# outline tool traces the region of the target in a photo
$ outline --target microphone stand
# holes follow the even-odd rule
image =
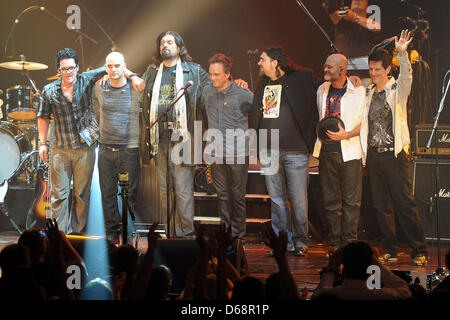
[[[254,55],[258,54],[258,49],[253,50],[249,49],[247,52],[248,58],[248,63],[250,79],[251,87],[251,91],[254,92],[253,74],[251,64],[252,55]]]
[[[81,57],[82,67],[84,67],[84,52],[83,37],[85,37],[96,45],[98,45],[97,41],[86,34],[79,29],[74,29],[78,35],[79,35],[75,41],[79,41],[80,43],[81,53]],[[67,27],[66,22],[61,19],[52,13],[51,11],[44,7],[40,7],[41,10],[46,12],[60,23],[64,24],[65,27]]]
[[[5,198],[8,191],[8,182],[9,181],[5,180],[1,182],[0,187],[0,211],[4,216],[8,218],[11,224],[16,230],[21,236],[22,232],[22,231],[10,216],[9,216],[7,204],[4,201]]]
[[[40,7],[35,5],[27,8],[22,11],[14,20],[14,22],[11,28],[6,41],[5,44],[4,51],[5,49],[5,57],[10,58],[12,58],[16,56],[14,43],[14,39],[13,34],[16,26],[20,21],[21,16],[28,12],[35,10],[40,9]],[[7,53],[7,47],[10,39],[11,39],[12,55],[13,56],[8,56]]]
[[[448,80],[446,89],[440,102],[440,105],[437,112],[432,130],[426,148],[429,149],[431,144],[431,141],[434,134],[435,159],[435,195],[434,195],[436,203],[436,215],[437,231],[438,261],[438,265],[436,271],[436,275],[443,275],[444,273],[443,267],[441,266],[440,229],[440,224],[439,201],[440,196],[439,194],[440,190],[439,189],[439,158],[437,141],[438,137],[438,123],[441,111],[443,110],[444,104],[446,98],[450,83],[450,79]]]
[[[121,191],[120,195],[122,199],[122,244],[127,244],[128,242],[128,212],[130,215],[132,220],[135,221],[135,217],[133,211],[132,209],[131,211],[130,205],[128,199],[128,193],[129,195],[128,189],[129,185],[128,181],[120,181],[119,179],[119,186],[121,187]]]
[[[166,155],[166,221],[166,237],[171,239],[171,232],[170,215],[171,217],[170,210],[170,198],[169,200],[170,192],[170,175],[169,156],[169,152],[170,148],[169,139],[170,139],[169,134],[168,119],[167,114],[172,108],[186,93],[187,87],[181,89],[179,90],[183,89],[183,93],[174,99],[161,115],[149,126],[149,132],[155,124],[159,122],[162,118],[166,119],[164,121],[166,124],[167,150]]]
[[[328,41],[332,49],[333,53],[339,53],[339,52],[330,38],[326,32],[315,19],[302,2],[303,1],[297,0],[296,1],[297,3],[310,18],[318,28]]]
[[[111,44],[111,51],[117,51],[117,47],[114,41],[113,40],[105,30],[95,18],[93,17],[82,3],[78,1],[77,3],[82,7],[85,12],[98,27],[106,37],[109,41]]]

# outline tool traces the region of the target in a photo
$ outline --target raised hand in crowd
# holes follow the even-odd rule
[[[147,251],[145,255],[143,263],[134,283],[128,298],[131,300],[143,300],[149,284],[152,272],[155,251],[157,244],[157,242],[160,237],[156,230],[158,223],[153,223],[151,226],[147,235],[148,246]]]
[[[273,229],[271,224],[269,223],[265,225],[264,231],[264,235],[263,240],[266,245],[273,249],[275,259],[278,265],[281,285],[280,287],[283,288],[280,293],[280,300],[296,300],[300,299],[298,292],[298,287],[292,274],[290,270],[286,255],[286,247],[288,239],[286,232],[280,231],[278,237]]]
[[[46,224],[47,228],[46,231],[48,242],[48,263],[55,273],[56,285],[56,292],[59,297],[64,300],[72,300],[75,298],[74,294],[68,287],[66,282],[67,280],[67,275],[66,271],[68,266],[64,260],[64,253],[65,235],[59,231],[58,225],[55,219],[47,219]]]

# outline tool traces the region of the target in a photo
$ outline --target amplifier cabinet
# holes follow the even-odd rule
[[[413,164],[413,171],[412,180],[414,197],[419,210],[420,215],[424,228],[425,238],[436,238],[437,233],[436,210],[436,205],[433,199],[433,207],[430,209],[430,200],[434,198],[436,184],[435,163],[435,159],[416,159]],[[450,240],[450,160],[444,159],[439,159],[439,191],[438,189],[439,200],[440,238],[445,238]]]

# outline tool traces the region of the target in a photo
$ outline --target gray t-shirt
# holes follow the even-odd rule
[[[369,111],[368,120],[369,127],[368,142],[369,147],[377,148],[380,147],[393,147],[394,143],[394,137],[392,128],[393,124],[392,111],[386,100],[386,91],[380,92],[374,92],[371,102]]]
[[[107,85],[103,87],[96,85],[94,89],[92,100],[94,110],[99,120],[100,136],[99,142],[104,145],[119,146],[124,146],[128,148],[137,148],[139,145],[139,120],[140,104],[142,100],[142,95],[136,92],[128,80],[126,85],[120,88],[112,87],[108,81]]]

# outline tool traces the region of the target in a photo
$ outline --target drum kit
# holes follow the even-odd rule
[[[30,78],[32,86],[22,85],[16,85],[11,87],[6,90],[6,103],[2,111],[0,125],[0,152],[2,152],[0,159],[0,185],[7,181],[11,184],[25,182],[27,185],[36,180],[36,173],[39,163],[39,154],[37,120],[36,114],[39,108],[41,98],[40,93],[35,87]],[[44,64],[21,60],[23,61],[12,61],[0,63],[0,67],[13,70],[19,70],[23,72],[27,72],[31,70],[42,70],[49,67]],[[57,79],[57,75],[47,79],[50,80]],[[2,100],[0,100],[0,107],[2,104]]]

